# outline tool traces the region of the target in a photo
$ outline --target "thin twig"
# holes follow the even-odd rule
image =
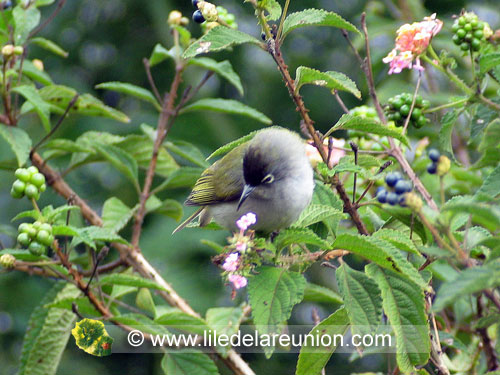
[[[152,75],[151,68],[149,61],[146,57],[145,59],[144,57],[143,62],[148,80],[148,81],[158,103],[162,103],[161,95],[160,94],[155,83],[154,79]]]
[[[356,143],[352,142],[348,143],[350,144],[351,148],[354,153],[354,162],[356,166],[358,163],[358,147]],[[355,171],[354,176],[353,189],[353,193],[352,202],[354,203],[356,200],[356,194],[357,178],[357,174]]]
[[[404,124],[402,133],[405,134],[407,130],[413,111],[415,106],[416,100],[420,86],[422,75],[420,70],[418,74],[417,84],[416,85],[412,101],[410,108],[410,111],[406,119]]]
[[[52,14],[41,24],[33,30],[30,33],[27,39],[30,39],[48,25],[57,15],[61,10],[65,4],[67,0],[60,0]]]
[[[348,114],[349,112],[349,110],[339,95],[337,90],[334,90],[334,96],[340,106],[344,112],[344,113]]]

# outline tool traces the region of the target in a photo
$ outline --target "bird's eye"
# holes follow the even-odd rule
[[[262,180],[261,183],[267,184],[271,184],[274,180],[274,176],[271,174],[266,175]]]

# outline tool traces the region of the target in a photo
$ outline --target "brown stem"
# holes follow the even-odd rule
[[[143,62],[149,83],[152,90],[158,102],[158,103],[162,103],[161,95],[160,95],[152,75],[151,71],[151,67],[148,59],[144,57]]]
[[[113,270],[121,266],[125,265],[124,261],[120,258],[116,260],[98,267],[97,268],[96,272],[97,274],[101,274],[112,271]],[[93,269],[91,270],[81,271],[82,276],[91,276]]]
[[[67,0],[60,0],[57,5],[52,14],[41,24],[29,33],[28,39],[32,38],[35,35],[48,25],[57,15],[65,4]]]

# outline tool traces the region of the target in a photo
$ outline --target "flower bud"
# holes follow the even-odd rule
[[[218,22],[207,22],[203,24],[204,26],[205,31],[207,32],[212,29],[220,25]]]
[[[182,16],[181,12],[178,11],[178,10],[174,10],[170,12],[167,22],[170,26],[179,25],[181,24]]]
[[[38,59],[34,59],[32,62],[35,67],[36,68],[41,71],[45,70],[44,69],[44,65],[42,61]]]
[[[449,158],[443,155],[441,155],[438,161],[437,166],[437,174],[438,176],[442,176],[446,174],[450,170],[451,164],[451,162]]]
[[[208,22],[212,22],[217,21],[218,17],[218,12],[215,5],[211,3],[205,1],[202,1],[198,2],[198,7],[206,21]]]
[[[185,17],[182,17],[180,21],[180,24],[183,26],[187,26],[189,23],[189,18]]]
[[[404,201],[405,205],[411,209],[413,211],[419,213],[423,206],[423,203],[421,199],[416,193],[410,192],[411,193],[407,193],[403,196],[405,197]]]
[[[2,49],[2,55],[6,57],[9,57],[13,55],[14,51],[14,46],[10,44],[6,44]]]
[[[13,255],[9,254],[2,254],[4,255],[0,256],[0,266],[1,266],[7,269],[13,268],[13,267],[15,263],[16,259]]]
[[[21,46],[15,46],[13,50],[14,54],[17,55],[22,55],[24,52],[24,48]]]

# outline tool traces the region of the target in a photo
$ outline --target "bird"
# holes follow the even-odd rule
[[[258,131],[252,139],[236,147],[202,173],[184,204],[188,206],[199,206],[201,207],[175,229],[173,233],[178,232],[199,216],[199,225],[202,227],[210,223],[212,219],[221,226],[233,231],[238,231],[236,221],[245,214],[251,212],[256,215],[257,222],[251,229],[266,233],[272,233],[288,227],[296,220],[311,201],[314,188],[313,170],[305,149],[305,142],[297,133],[281,127],[276,126]]]

